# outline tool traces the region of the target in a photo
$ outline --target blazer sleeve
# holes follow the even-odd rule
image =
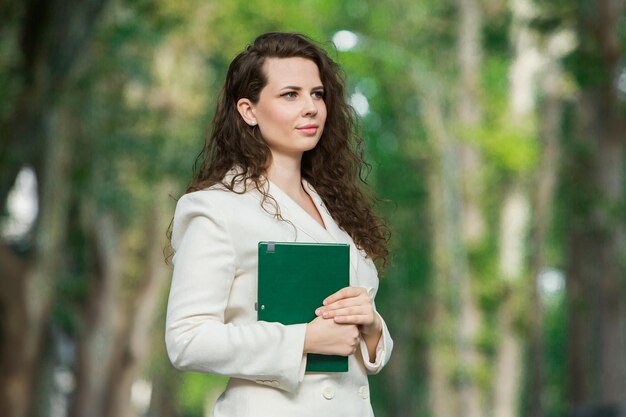
[[[382,333],[376,348],[376,356],[374,362],[370,362],[367,346],[362,337],[360,341],[360,349],[365,367],[369,374],[378,374],[390,359],[393,348],[393,342],[386,324],[384,320],[377,311],[376,313],[380,318],[382,325]]]
[[[375,298],[377,291],[377,284],[376,288],[372,287],[366,287],[367,291],[374,305],[375,314],[379,317],[382,324],[382,333],[380,338],[376,347],[376,356],[374,362],[370,362],[368,350],[365,341],[361,337],[360,344],[360,350],[366,370],[370,374],[378,374],[390,359],[393,348],[393,341],[385,321],[376,309],[375,302]],[[372,261],[368,259],[367,264],[373,274],[377,276],[376,268]],[[378,279],[376,276],[376,285]]]
[[[251,380],[288,391],[294,391],[303,379],[307,356],[303,354],[306,324],[284,325],[278,323],[256,322],[245,324],[224,323],[224,315],[235,274],[235,251],[224,218],[206,196],[200,198],[192,193],[181,197],[175,211],[172,234],[172,245],[175,251],[173,274],[167,310],[166,325],[166,349],[172,363],[177,369],[212,373]]]

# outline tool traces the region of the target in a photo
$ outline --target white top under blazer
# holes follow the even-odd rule
[[[171,362],[177,369],[226,375],[230,377],[226,390],[218,399],[213,412],[213,417],[357,417],[372,416],[367,375],[378,373],[390,359],[393,343],[384,320],[382,335],[377,347],[375,361],[371,363],[363,340],[355,354],[349,356],[349,371],[344,373],[304,373],[307,358],[303,353],[306,324],[287,325],[256,321],[258,241],[334,242],[350,244],[350,286],[366,287],[373,301],[378,288],[378,274],[373,262],[357,249],[350,236],[340,229],[311,185],[303,181],[304,188],[311,197],[325,224],[325,229],[277,186],[267,180],[266,189],[278,205],[283,221],[261,207],[262,194],[251,186],[243,195],[232,192],[219,185],[183,195],[177,203],[172,229],[173,263],[174,267],[166,318],[166,347]]]

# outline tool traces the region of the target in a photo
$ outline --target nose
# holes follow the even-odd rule
[[[318,103],[313,99],[314,98],[310,96],[304,101],[303,108],[303,116],[307,117],[311,117],[316,115],[318,112]]]

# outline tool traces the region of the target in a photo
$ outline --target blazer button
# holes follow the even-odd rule
[[[367,386],[361,386],[359,389],[359,395],[362,397],[360,398],[367,399],[369,396],[369,390]]]
[[[335,394],[332,388],[330,387],[325,387],[322,392],[324,398],[328,400],[330,400],[334,398]]]

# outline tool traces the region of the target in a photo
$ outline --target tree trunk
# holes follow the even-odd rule
[[[626,122],[614,83],[620,71],[621,52],[620,33],[624,16],[624,2],[617,0],[600,0],[591,6],[579,1],[579,51],[581,60],[593,60],[593,79],[586,73],[589,69],[582,66],[577,67],[579,78],[583,82],[578,118],[580,135],[571,150],[574,163],[568,173],[576,191],[570,205],[572,218],[569,237],[568,284],[569,344],[568,348],[569,398],[574,412],[595,407],[618,407],[622,401],[626,382],[626,317],[624,279],[624,249],[626,245],[626,221],[623,210],[625,202],[624,158]],[[591,200],[578,199],[577,195],[592,196]]]
[[[500,341],[498,346],[495,369],[494,402],[493,415],[499,417],[513,417],[518,415],[522,364],[522,346],[521,341],[514,327],[515,318],[514,313],[514,282],[519,280],[523,272],[524,244],[529,216],[529,209],[528,198],[518,185],[514,185],[507,193],[504,198],[501,215],[500,230],[500,274],[506,280],[507,292],[499,311],[497,324]]]
[[[161,370],[153,379],[153,388],[147,417],[179,417],[182,415],[179,404],[178,396],[181,380],[181,374],[172,367],[168,360],[164,360],[166,363],[166,368]],[[165,351],[163,355],[165,358]]]
[[[460,183],[462,196],[459,209],[461,218],[460,230],[464,243],[465,259],[458,259],[464,266],[465,271],[460,271],[458,286],[460,302],[460,310],[458,314],[458,354],[464,377],[459,389],[459,396],[461,415],[468,417],[484,417],[481,393],[476,380],[480,363],[480,358],[475,346],[482,319],[474,298],[472,273],[467,256],[468,251],[482,243],[485,236],[485,223],[480,201],[482,192],[481,187],[482,181],[481,156],[475,141],[470,137],[459,137],[454,146],[458,150],[460,161],[459,178],[454,180]],[[481,40],[482,22],[482,12],[478,0],[459,0],[459,12],[458,56],[460,75],[460,84],[458,94],[458,121],[464,132],[478,131],[482,121],[482,114],[479,89],[482,58],[482,44]]]
[[[138,378],[144,361],[149,351],[151,339],[149,335],[153,329],[166,286],[170,281],[165,279],[169,271],[163,259],[163,248],[165,244],[163,229],[167,223],[166,215],[168,193],[162,192],[159,201],[151,209],[144,227],[145,245],[143,258],[147,260],[145,267],[145,276],[127,300],[128,304],[124,308],[127,312],[128,320],[124,322],[123,331],[117,336],[118,344],[123,347],[118,351],[118,356],[108,380],[109,400],[105,416],[110,417],[137,415],[136,411],[132,409],[130,394],[133,384]],[[154,188],[161,190],[167,189],[163,183]]]
[[[471,347],[471,341],[467,340],[460,314],[462,314],[462,292],[468,290],[464,286],[467,279],[467,259],[463,242],[458,236],[462,235],[461,222],[461,211],[462,199],[458,171],[458,157],[457,148],[447,132],[442,112],[442,104],[436,93],[430,93],[422,101],[424,112],[424,121],[432,142],[433,157],[429,175],[429,191],[431,202],[431,215],[433,226],[435,281],[434,320],[433,325],[434,333],[429,354],[431,382],[433,389],[431,400],[434,415],[438,417],[457,416],[469,411],[461,408],[471,375],[463,374],[458,382],[461,386],[456,391],[453,383],[455,372],[466,365],[460,361],[466,359],[465,354]]]
[[[530,204],[526,183],[516,174],[505,193],[501,209],[499,245],[499,273],[504,280],[507,292],[498,314],[498,331],[500,342],[497,351],[494,387],[494,416],[511,417],[518,415],[520,400],[520,391],[522,376],[522,342],[514,327],[515,290],[526,271],[525,264],[526,247],[525,243],[530,220]],[[510,69],[509,123],[514,127],[528,132],[531,137],[538,136],[532,121],[535,110],[536,79],[542,62],[536,43],[535,35],[529,26],[530,21],[536,14],[533,3],[529,0],[514,0],[511,4],[512,21],[511,26],[511,41],[515,54]]]
[[[477,131],[480,127],[482,122],[482,116],[480,86],[480,78],[483,52],[481,35],[482,27],[482,15],[479,2],[475,0],[459,0],[459,15],[458,54],[460,77],[460,82],[458,94],[458,120],[465,132]],[[462,137],[459,144],[461,157],[463,192],[463,235],[467,244],[471,246],[481,243],[486,234],[484,215],[480,202],[482,195],[482,157],[473,137]]]
[[[104,417],[104,411],[107,406],[107,384],[113,363],[118,341],[117,336],[120,316],[122,315],[119,295],[122,277],[123,266],[126,261],[125,255],[121,245],[119,227],[111,214],[96,216],[94,208],[89,212],[84,214],[83,223],[89,234],[95,248],[97,268],[95,275],[95,281],[86,304],[86,310],[84,316],[83,332],[78,342],[75,367],[76,387],[69,413],[70,417]]]
[[[0,206],[4,207],[8,193],[20,169],[25,165],[31,165],[35,170],[39,186],[39,213],[32,250],[27,257],[19,257],[7,243],[0,241],[0,249],[4,255],[0,261],[8,273],[2,285],[0,338],[2,357],[0,361],[0,408],[5,416],[23,417],[29,414],[33,402],[37,369],[35,365],[38,358],[55,284],[64,241],[68,201],[67,182],[71,153],[67,136],[56,132],[54,123],[58,121],[55,106],[61,96],[72,69],[90,37],[95,23],[105,0],[82,1],[72,5],[59,1],[46,2],[32,0],[27,2],[20,37],[20,60],[23,82],[7,119],[0,121],[0,131],[8,133],[0,136]]]
[[[20,36],[20,68],[23,81],[8,119],[0,121],[0,131],[9,133],[0,136],[0,207],[4,207],[8,193],[20,169],[25,165],[34,166],[36,171],[40,173],[41,160],[49,132],[46,125],[74,70],[92,35],[95,23],[101,12],[106,0],[76,0],[69,3],[64,0],[28,0],[25,7]]]
[[[444,211],[444,200],[442,182],[442,170],[437,159],[433,158],[432,166],[429,175],[429,197],[432,222],[432,230],[434,277],[435,286],[433,304],[431,341],[428,354],[429,358],[429,384],[431,392],[430,400],[433,417],[451,417],[456,415],[455,395],[452,383],[453,370],[450,364],[455,362],[449,333],[452,326],[448,303],[446,301],[446,292],[449,285],[448,268],[448,254],[446,250],[445,219],[443,215]]]
[[[51,138],[47,144],[45,171],[39,175],[40,193],[40,203],[35,245],[37,249],[37,258],[24,260],[16,256],[9,247],[3,246],[10,268],[16,275],[5,278],[2,296],[3,321],[2,328],[2,357],[0,365],[0,405],[7,415],[13,417],[22,417],[30,414],[34,395],[37,369],[36,365],[40,355],[43,332],[45,332],[51,303],[63,253],[62,249],[65,242],[69,195],[68,187],[71,155],[69,137],[62,132],[52,142]],[[53,119],[57,123],[60,116],[56,115]]]
[[[562,90],[563,76],[559,61],[568,50],[567,45],[560,45],[559,37],[567,36],[567,32],[559,32],[549,38],[546,59],[540,88],[544,93],[542,106],[540,113],[544,116],[541,120],[541,157],[538,170],[533,181],[533,218],[531,232],[530,272],[532,286],[531,291],[532,303],[531,336],[529,355],[529,403],[530,417],[541,417],[544,413],[543,387],[545,383],[543,369],[545,365],[543,333],[543,307],[540,278],[542,273],[548,266],[546,262],[546,243],[549,225],[552,221],[552,211],[558,174],[560,170],[560,134],[564,94]]]
[[[92,212],[86,213],[84,225],[96,224],[91,231],[97,254],[97,279],[87,304],[85,331],[77,346],[76,385],[71,412],[71,417],[103,417],[132,416],[138,414],[131,403],[131,392],[133,385],[140,375],[142,365],[149,351],[151,339],[149,335],[153,328],[168,280],[165,279],[168,272],[163,257],[167,203],[167,193],[161,192],[159,201],[153,205],[140,230],[128,226],[122,235],[113,214],[100,215],[96,218]],[[135,278],[129,275],[127,265],[138,264],[142,266],[143,275]],[[133,233],[141,236],[139,246],[134,246],[130,243]],[[167,189],[163,184],[155,189]]]

